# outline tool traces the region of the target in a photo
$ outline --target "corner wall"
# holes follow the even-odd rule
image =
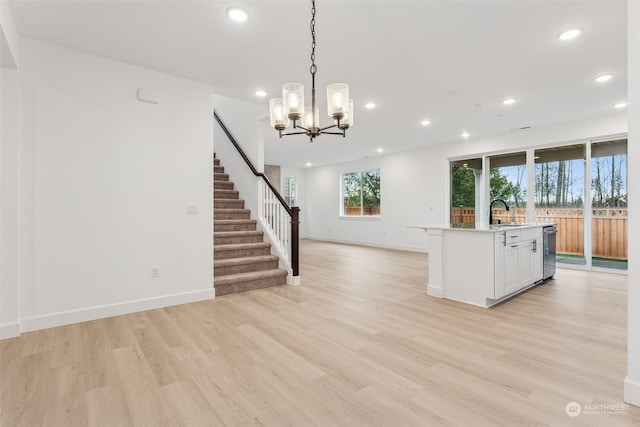
[[[1,1],[0,6],[0,137],[0,339],[19,335],[20,330],[19,319],[19,292],[18,259],[19,241],[18,230],[19,222],[18,199],[18,74],[19,40],[8,1]]]
[[[630,238],[629,243],[628,270],[628,373],[625,383],[625,401],[640,407],[640,242],[635,238]],[[628,1],[628,8],[628,110],[629,122],[628,165],[636,165],[640,163],[640,1]],[[629,236],[640,236],[640,192],[636,189],[640,187],[640,170],[631,166],[628,170],[628,179],[630,190],[634,192],[634,197],[629,197]]]
[[[22,40],[19,88],[20,112],[20,300],[21,332],[213,297],[212,235],[213,231],[212,184],[213,126],[213,90],[211,86],[86,54],[29,40]],[[135,97],[138,88],[154,89],[160,96],[159,104],[141,102]],[[197,204],[198,215],[187,215],[187,204]],[[159,266],[160,277],[151,277],[152,266]]]

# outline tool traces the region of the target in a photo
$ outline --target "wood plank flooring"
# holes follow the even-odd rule
[[[421,254],[303,240],[301,250],[303,286],[282,286],[220,297],[212,300],[33,332],[0,342],[0,426],[239,426],[515,426],[640,426],[640,408],[631,406],[617,414],[604,404],[623,404],[623,383],[626,373],[626,276],[558,269],[556,279],[493,308],[485,309],[426,296],[427,255]],[[568,402],[578,402],[584,412],[573,418],[565,412]]]

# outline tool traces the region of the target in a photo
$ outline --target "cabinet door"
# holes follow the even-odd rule
[[[525,240],[520,242],[519,255],[519,259],[520,263],[519,268],[519,279],[520,287],[524,287],[529,285],[533,283],[532,268],[531,262],[532,258],[533,245],[532,240]]]
[[[521,284],[519,271],[520,245],[517,243],[510,243],[505,247],[504,254],[504,275],[505,295],[509,294],[521,288]]]
[[[543,275],[543,242],[542,237],[535,239],[532,243],[533,246],[530,255],[531,277],[532,283],[541,280]]]

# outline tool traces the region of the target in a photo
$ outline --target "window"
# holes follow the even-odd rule
[[[503,222],[526,222],[527,210],[527,179],[526,152],[517,152],[513,153],[491,156],[489,159],[490,168],[489,185],[489,203],[497,199],[505,201],[509,208],[500,203],[494,204],[491,210],[491,215],[494,221],[499,220]]]
[[[451,169],[450,175],[451,181],[451,214],[450,221],[453,228],[473,228],[478,219],[475,215],[483,209],[478,206],[479,201],[477,197],[481,184],[482,174],[482,158],[474,158],[457,161],[452,161],[450,165]]]
[[[289,207],[297,205],[297,182],[296,178],[290,177],[286,177],[284,184],[284,197]]]
[[[355,216],[380,216],[380,169],[371,171],[346,173],[342,175],[342,216],[354,217]]]

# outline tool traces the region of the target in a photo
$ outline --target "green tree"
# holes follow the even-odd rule
[[[364,206],[371,205],[376,206],[380,206],[380,174],[379,170],[366,172],[361,174],[361,183],[363,204]]]
[[[475,174],[473,169],[467,168],[461,166],[453,165],[451,173],[452,201],[452,206],[475,207]]]
[[[508,178],[506,174],[501,174],[499,168],[491,168],[490,173],[490,195],[491,201],[498,198],[506,200],[510,199],[514,194],[514,189]]]

